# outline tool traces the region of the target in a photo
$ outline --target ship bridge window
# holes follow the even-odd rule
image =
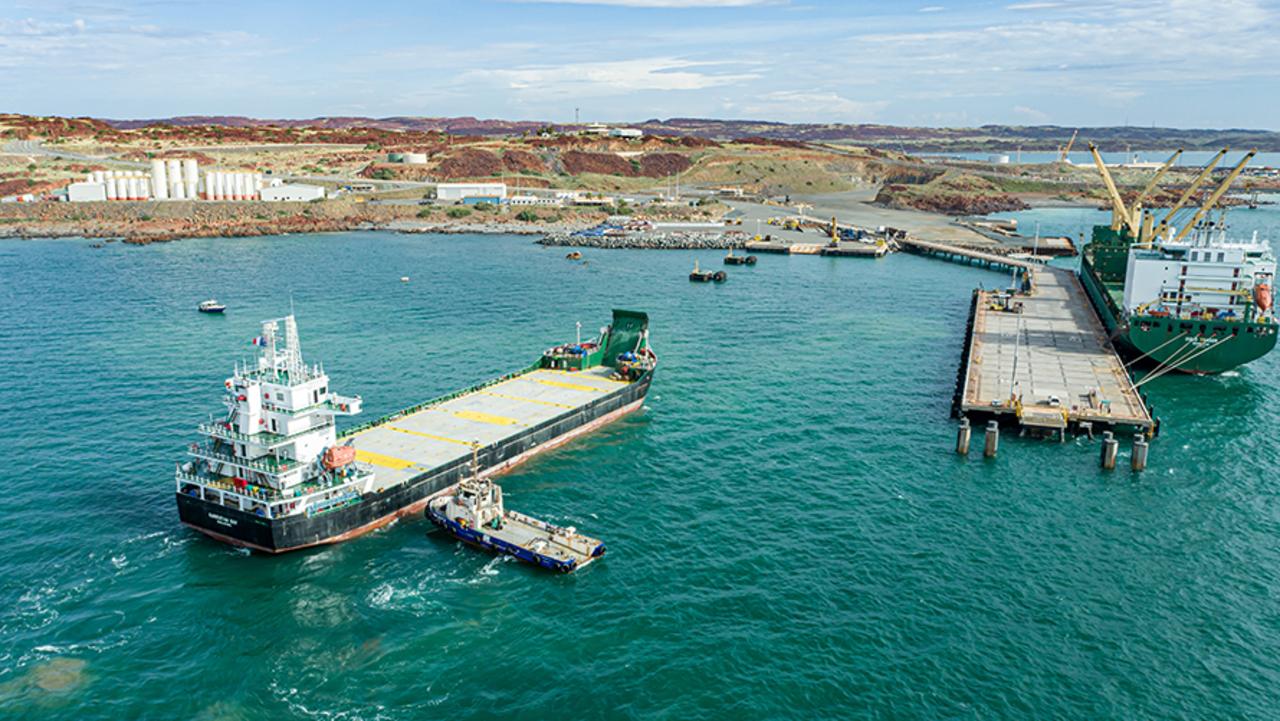
[[[1222,263],[1220,262],[1224,262],[1225,257],[1225,253],[1223,252],[1218,252],[1217,257],[1217,262]]]

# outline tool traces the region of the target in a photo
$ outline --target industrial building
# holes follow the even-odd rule
[[[261,201],[280,202],[288,201],[297,202],[304,202],[326,198],[325,189],[319,186],[300,184],[264,186],[259,192]]]
[[[85,182],[75,182],[67,186],[67,200],[73,202],[95,202],[107,200],[105,185],[104,183]]]
[[[67,199],[73,202],[91,202],[105,200],[192,200],[233,201],[256,200],[264,184],[263,173],[247,171],[209,171],[201,175],[196,159],[153,159],[150,163],[150,172],[136,171],[97,170],[87,173],[83,182],[74,183],[68,188]]]
[[[512,206],[562,206],[564,202],[562,198],[528,195],[514,195],[509,198],[509,204]]]
[[[471,203],[483,201],[488,202],[501,202],[507,198],[507,187],[505,183],[439,183],[436,187],[436,197],[438,201]]]

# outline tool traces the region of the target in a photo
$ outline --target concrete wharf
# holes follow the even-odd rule
[[[946,260],[997,269],[1010,270],[1016,269],[1025,270],[1034,267],[1034,262],[1011,257],[1004,254],[960,246],[956,246],[906,237],[897,241],[899,247],[908,252],[940,258]]]
[[[1126,428],[1152,433],[1157,425],[1118,355],[1114,351],[1075,273],[1062,268],[1025,266],[1031,280],[1029,292],[975,291],[954,409],[961,416],[1065,433],[1068,427],[1099,429]]]
[[[849,241],[840,241],[833,245],[829,242],[819,243],[792,243],[776,241],[750,241],[745,244],[745,250],[750,252],[797,255],[813,255],[880,258],[888,253],[888,245]]]

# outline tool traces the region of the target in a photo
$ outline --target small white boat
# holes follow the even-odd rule
[[[223,313],[226,309],[225,305],[221,304],[215,299],[210,298],[198,304],[198,311],[202,313],[219,314]]]
[[[403,283],[407,283],[411,280],[409,276],[402,276],[399,280]]]

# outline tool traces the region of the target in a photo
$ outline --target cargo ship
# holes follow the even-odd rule
[[[473,448],[481,476],[492,476],[641,408],[656,369],[657,356],[649,346],[648,316],[644,313],[615,309],[612,320],[595,339],[554,346],[526,368],[338,432],[336,419],[360,413],[363,399],[334,393],[322,365],[303,362],[294,315],[263,322],[261,334],[251,341],[258,351],[256,361],[237,366],[224,383],[226,412],[198,427],[203,440],[188,447],[189,459],[176,467],[176,498],[180,522],[218,541],[271,554],[348,540],[409,515],[422,513],[429,500],[470,476]]]
[[[1272,302],[1277,261],[1268,242],[1254,235],[1244,242],[1228,239],[1225,212],[1213,221],[1211,211],[1255,153],[1248,153],[1181,228],[1173,226],[1174,219],[1201,186],[1227,151],[1223,149],[1200,173],[1158,223],[1141,205],[1182,151],[1173,154],[1136,198],[1128,202],[1121,196],[1095,146],[1089,146],[1108,192],[1113,214],[1111,225],[1094,226],[1090,243],[1081,251],[1081,282],[1117,349],[1132,362],[1155,367],[1147,377],[1172,372],[1214,375],[1262,357],[1277,345],[1277,323]]]

